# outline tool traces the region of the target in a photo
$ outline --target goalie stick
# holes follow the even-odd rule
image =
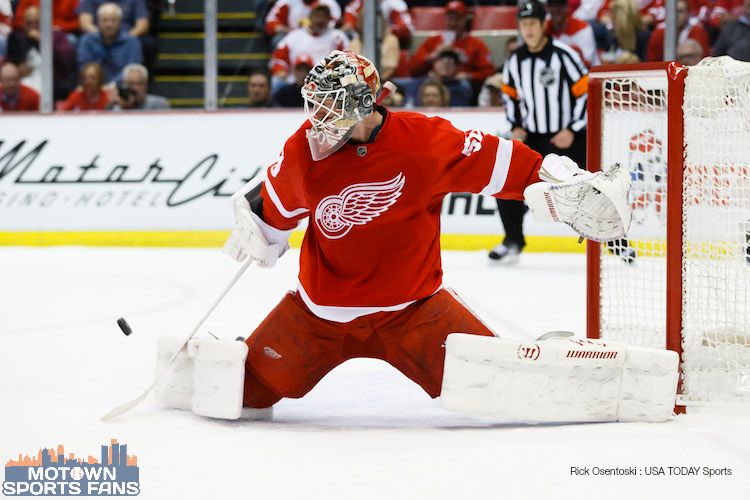
[[[189,342],[210,315],[251,264],[254,259],[248,258],[247,260],[211,306],[189,335],[182,343],[180,347],[169,360],[162,370],[157,373],[152,382],[140,396],[125,404],[117,407],[101,417],[101,421],[110,421],[128,412],[142,402],[150,393],[162,377],[170,368],[179,354],[186,349]],[[398,88],[391,81],[387,81],[383,85],[376,102],[379,104],[389,95]]]
[[[101,417],[102,422],[112,420],[126,413],[142,402],[148,395],[156,385],[167,370],[168,371],[181,351],[186,349],[188,343],[210,315],[231,289],[254,260],[249,257],[239,270],[234,276],[191,332],[189,336],[185,338],[180,347],[174,354],[161,371],[157,373],[152,382],[142,394],[133,400],[123,405],[116,407],[105,415]]]

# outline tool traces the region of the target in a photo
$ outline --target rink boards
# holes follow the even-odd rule
[[[241,185],[276,160],[286,139],[304,122],[304,114],[295,110],[254,111],[145,113],[109,113],[0,116],[0,244],[23,245],[58,245],[219,246],[225,239],[234,222],[228,199]],[[458,192],[444,199],[441,220],[444,249],[476,249],[494,246],[503,232],[493,198]],[[569,227],[557,224],[538,224],[527,214],[526,227],[530,251],[583,251]],[[439,113],[461,130],[475,129],[505,137],[510,127],[503,112],[447,110]],[[304,230],[296,232],[291,241],[295,246],[300,244]]]

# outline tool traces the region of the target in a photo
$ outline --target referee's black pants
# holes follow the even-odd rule
[[[504,246],[513,246],[521,249],[526,245],[523,230],[523,218],[528,209],[523,201],[496,199],[498,210],[505,231]],[[573,143],[570,148],[560,149],[554,146],[550,141],[554,134],[540,134],[528,133],[525,144],[543,156],[552,153],[567,156],[576,162],[581,168],[586,169],[586,130],[584,129],[575,134]]]

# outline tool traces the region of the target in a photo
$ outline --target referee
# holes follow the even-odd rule
[[[523,45],[511,54],[504,67],[502,93],[507,115],[512,127],[512,139],[521,141],[543,156],[552,153],[568,156],[582,168],[586,168],[586,114],[588,71],[580,55],[568,45],[552,39],[545,34],[544,23],[546,14],[544,5],[537,0],[523,0],[518,4],[517,19]],[[489,254],[490,260],[513,264],[525,245],[522,223],[527,208],[522,201],[497,199],[498,210],[506,233],[503,243],[492,249]]]

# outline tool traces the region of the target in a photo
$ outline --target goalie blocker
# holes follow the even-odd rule
[[[663,422],[669,418],[674,408],[678,378],[678,354],[672,351],[632,346],[616,342],[569,338],[558,338],[524,342],[457,333],[447,336],[441,403],[447,409],[515,419],[564,422],[581,422],[632,421]]]

